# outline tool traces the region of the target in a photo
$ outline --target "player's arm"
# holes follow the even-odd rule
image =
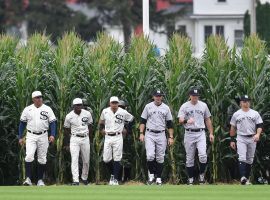
[[[168,144],[171,145],[174,143],[174,136],[173,121],[172,120],[168,120],[166,123],[166,127],[167,127],[169,135]]]
[[[100,119],[99,122],[99,132],[103,135],[105,135],[105,120]]]
[[[258,114],[260,113],[257,113],[256,124],[256,133],[253,138],[255,142],[259,141],[261,133],[262,133],[263,129],[263,121],[260,115]]]
[[[66,150],[70,149],[69,148],[71,133],[71,129],[69,128],[64,127],[64,134],[63,145]]]
[[[57,127],[56,118],[54,113],[50,107],[49,110],[49,127],[50,131],[49,142],[52,143],[54,142],[56,134]]]
[[[211,143],[215,142],[214,141],[214,134],[212,122],[210,117],[209,117],[205,119],[205,123],[207,128],[209,132],[209,138]]]
[[[22,145],[23,145],[23,138],[22,140],[23,136],[23,133],[26,127],[27,123],[28,122],[20,121],[19,125],[18,134],[19,144]]]
[[[144,134],[145,130],[148,117],[148,110],[146,105],[141,115],[140,123],[139,128],[140,133],[139,140],[142,142],[144,142]]]
[[[192,118],[188,119],[184,116],[186,116],[185,108],[182,106],[181,106],[178,113],[178,119],[179,119],[178,121],[180,125],[188,124],[192,124],[194,123],[194,119]]]
[[[236,142],[235,138],[236,134],[236,127],[235,126],[231,124],[230,130],[229,135],[230,133],[230,147],[235,150],[236,149],[236,145],[235,140]]]

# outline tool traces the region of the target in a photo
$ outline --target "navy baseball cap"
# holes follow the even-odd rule
[[[251,99],[248,95],[244,95],[240,97],[240,101],[250,101]]]
[[[160,90],[155,90],[153,94],[153,96],[164,96],[164,93]]]
[[[200,96],[199,90],[197,89],[192,89],[189,91],[189,95],[194,96]]]

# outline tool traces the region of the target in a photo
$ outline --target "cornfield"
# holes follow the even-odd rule
[[[195,86],[202,90],[202,100],[207,103],[211,111],[214,128],[215,140],[214,144],[208,144],[208,159],[207,178],[210,183],[223,182],[230,182],[238,178],[237,157],[236,153],[229,148],[229,117],[238,107],[236,96],[246,93],[253,97],[252,106],[259,111],[265,122],[265,129],[257,148],[252,177],[254,182],[259,176],[265,176],[270,168],[270,119],[269,115],[270,99],[270,64],[265,43],[255,35],[245,38],[243,49],[239,52],[237,48],[229,49],[224,38],[217,36],[211,36],[205,46],[205,50],[201,59],[193,58],[191,41],[187,37],[175,34],[169,39],[169,48],[164,56],[158,57],[154,50],[154,44],[147,38],[140,36],[132,38],[130,45],[125,51],[123,46],[104,33],[100,33],[93,44],[89,45],[82,40],[74,33],[70,31],[57,41],[57,47],[50,43],[50,38],[43,34],[34,34],[28,40],[27,45],[21,44],[18,39],[5,35],[0,35],[0,179],[0,185],[13,185],[20,184],[25,177],[24,164],[25,148],[18,146],[17,131],[20,114],[25,106],[31,104],[31,91],[40,90],[44,95],[45,103],[52,107],[58,119],[58,132],[56,142],[49,147],[46,178],[46,182],[59,184],[71,182],[70,161],[70,155],[63,147],[63,121],[66,115],[71,109],[72,98],[79,97],[86,99],[93,112],[94,124],[94,135],[91,144],[91,159],[89,179],[97,184],[101,184],[109,177],[102,160],[103,137],[99,134],[97,124],[101,112],[108,104],[108,100],[111,95],[117,95],[128,103],[128,110],[136,117],[136,124],[132,133],[124,138],[123,171],[123,180],[146,181],[147,174],[144,145],[138,141],[139,134],[137,130],[141,112],[146,103],[151,102],[151,92],[158,87],[166,93],[165,101],[170,107],[174,117],[175,145],[167,149],[165,160],[163,175],[164,180],[173,184],[185,183],[187,176],[185,170],[185,153],[183,145],[184,128],[177,124],[177,113],[181,104],[188,100],[188,88]]]

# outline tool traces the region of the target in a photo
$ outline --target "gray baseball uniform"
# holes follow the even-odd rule
[[[194,162],[195,152],[197,148],[198,150],[198,154],[200,163],[206,163],[207,161],[206,145],[205,124],[205,119],[206,119],[212,116],[208,108],[207,104],[201,101],[198,101],[196,105],[194,105],[189,101],[188,101],[181,106],[178,114],[178,118],[182,117],[187,120],[191,118],[193,118],[195,122],[192,124],[184,124],[185,130],[184,140],[184,144],[186,152],[186,166],[188,167],[192,167],[194,166]]]
[[[252,136],[256,134],[256,125],[259,124],[263,123],[263,121],[260,115],[256,110],[250,109],[246,112],[241,109],[238,110],[238,111],[233,114],[230,124],[235,127],[236,127],[237,131],[237,152],[239,156],[239,161],[244,162],[248,164],[252,164],[253,162],[255,152],[256,148],[256,142],[254,142],[254,140]]]
[[[147,161],[153,161],[156,157],[156,161],[159,163],[163,163],[164,161],[165,152],[167,144],[167,141],[165,133],[166,126],[166,122],[172,120],[172,115],[170,109],[166,104],[162,103],[162,104],[158,106],[153,102],[147,104],[144,109],[142,113],[141,118],[145,119],[147,120],[146,125],[145,141],[145,145],[147,157]]]

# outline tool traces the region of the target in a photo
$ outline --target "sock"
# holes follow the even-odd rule
[[[156,172],[157,178],[161,178],[162,173],[163,169],[163,163],[160,163],[156,162],[157,166],[156,164]]]
[[[193,178],[194,176],[194,166],[190,167],[186,167],[187,169],[188,176],[189,178]]]
[[[244,162],[239,162],[239,167],[240,177],[246,176],[246,163]]]
[[[43,179],[44,172],[45,170],[46,164],[42,164],[38,163],[37,168],[37,174],[38,180]]]
[[[111,162],[105,163],[110,173],[111,176],[113,173],[114,168],[113,163],[113,161],[109,161]]]
[[[200,163],[200,174],[204,174],[205,172],[205,168],[206,170],[207,163]]]
[[[114,161],[113,166],[113,171],[114,179],[118,180],[119,176],[120,168],[121,170],[121,165],[119,161]]]
[[[150,173],[150,174],[154,174],[155,170],[154,167],[155,169],[155,161],[147,161],[148,169]]]
[[[25,166],[26,176],[27,177],[31,179],[31,174],[32,162],[25,162]]]
[[[157,172],[157,169],[158,165],[157,167],[158,164],[155,158],[153,165],[153,174],[155,174],[156,176]]]
[[[246,178],[249,179],[252,165],[251,164],[247,164],[246,162]]]

